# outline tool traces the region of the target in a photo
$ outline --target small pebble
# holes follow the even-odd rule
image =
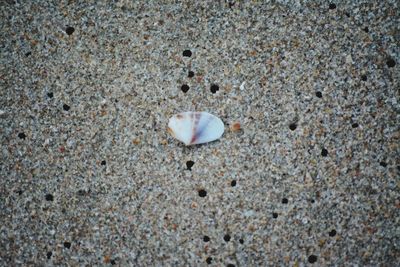
[[[203,189],[202,189],[198,191],[198,195],[201,197],[205,197],[207,194],[207,192]]]
[[[70,106],[66,104],[64,104],[63,107],[64,111],[69,111],[70,110]]]
[[[186,164],[187,170],[191,170],[191,169],[194,165],[194,161],[189,160],[189,161],[186,162]]]
[[[189,86],[185,84],[181,86],[182,93],[183,92],[185,93],[188,92],[189,88]]]
[[[396,64],[397,63],[393,60],[395,59],[389,58],[386,63],[389,68],[391,68],[395,66]]]
[[[241,126],[240,122],[236,122],[232,124],[231,129],[233,132],[236,132],[241,130]]]
[[[51,194],[46,194],[45,199],[48,201],[53,201],[54,199],[53,195]]]
[[[72,35],[74,33],[75,29],[73,27],[69,26],[65,29],[65,31],[68,35]]]
[[[231,238],[229,234],[224,235],[224,238],[223,238],[225,242],[229,242]]]
[[[20,139],[25,139],[26,137],[25,133],[19,133],[18,136]]]
[[[191,57],[192,56],[192,52],[189,50],[184,50],[183,52],[183,56],[186,57]]]
[[[214,94],[219,90],[219,86],[215,84],[211,85],[210,89],[213,94]]]
[[[293,131],[297,128],[297,127],[296,123],[292,123],[289,125],[289,129]]]
[[[317,256],[313,255],[310,255],[308,258],[308,262],[311,263],[315,263],[317,260]]]

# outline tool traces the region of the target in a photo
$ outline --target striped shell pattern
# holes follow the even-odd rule
[[[181,141],[186,145],[190,145],[199,144],[210,142],[220,138],[224,131],[224,125],[222,121],[217,117],[213,115],[206,112],[184,112],[173,116],[169,121],[168,126],[168,131],[177,139]]]

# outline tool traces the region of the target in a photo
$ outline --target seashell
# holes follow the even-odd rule
[[[217,117],[213,115],[206,112],[184,112],[176,115],[170,118],[168,125],[168,131],[172,136],[181,141],[187,145],[201,144],[213,141],[219,139],[222,135],[224,131],[224,125],[222,121]]]

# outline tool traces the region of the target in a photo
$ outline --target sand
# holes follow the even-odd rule
[[[1,165],[0,172],[0,266],[386,266],[395,266],[400,260],[400,185],[399,22],[399,1],[244,1],[236,2],[196,1],[173,3],[154,1],[7,1],[0,2],[1,29],[0,80]],[[186,147],[166,132],[168,118],[183,111],[206,111],[222,118],[226,131],[220,140],[206,144]]]

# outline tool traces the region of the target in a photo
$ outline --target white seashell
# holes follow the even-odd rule
[[[220,138],[224,131],[224,125],[222,121],[217,117],[213,115],[206,112],[185,112],[175,115],[169,120],[168,127],[168,131],[177,139],[188,145],[200,144],[210,142]]]

